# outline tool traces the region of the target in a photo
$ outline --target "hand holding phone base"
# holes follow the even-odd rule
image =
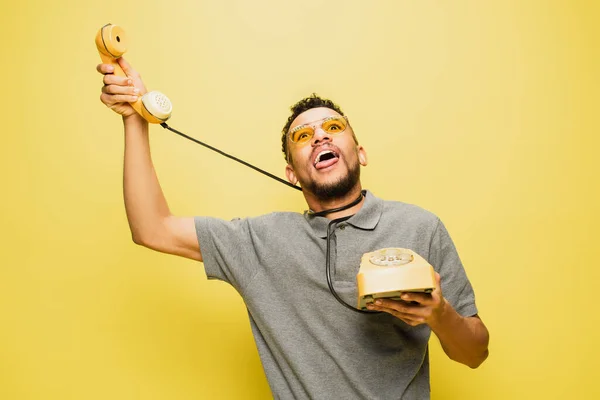
[[[96,46],[98,50],[103,63],[112,65],[114,68],[114,75],[123,76],[127,76],[117,61],[127,50],[127,39],[124,30],[120,27],[109,23],[102,27],[98,32],[95,39]],[[135,102],[130,105],[145,119],[151,123],[159,124],[165,122],[170,118],[172,110],[172,105],[167,96],[157,91],[153,91],[145,94]]]
[[[435,272],[432,266],[423,258],[412,250],[400,248],[386,248],[362,255],[359,272],[357,276],[358,296],[358,309],[366,309],[366,305],[378,298],[388,298],[399,301],[402,293],[407,292],[420,292],[431,293],[435,288]]]

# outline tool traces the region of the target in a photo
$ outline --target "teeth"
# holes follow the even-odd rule
[[[335,153],[333,151],[329,150],[323,150],[325,151],[321,151],[317,156],[315,160],[315,165],[320,162],[320,160],[323,155],[331,153],[332,154],[335,156]]]

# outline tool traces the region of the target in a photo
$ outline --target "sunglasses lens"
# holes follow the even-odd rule
[[[347,125],[347,121],[342,117],[336,117],[324,121],[322,124],[322,128],[326,133],[334,134],[342,132],[346,129]]]
[[[296,143],[304,143],[311,139],[314,133],[313,129],[309,126],[305,127],[291,132],[290,135],[291,140]]]

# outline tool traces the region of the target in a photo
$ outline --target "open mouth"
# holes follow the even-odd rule
[[[319,152],[315,158],[313,164],[317,170],[323,169],[333,165],[338,162],[339,158],[339,154],[333,150],[329,149],[326,149]]]

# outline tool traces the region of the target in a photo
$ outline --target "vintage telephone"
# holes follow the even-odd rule
[[[124,30],[120,27],[109,23],[103,26],[98,32],[95,39],[96,46],[98,50],[103,63],[110,64],[114,66],[114,74],[120,76],[126,76],[116,59],[122,56],[127,50],[127,39]],[[163,93],[156,91],[145,93],[140,99],[130,105],[145,119],[151,123],[159,124],[164,122],[170,118],[172,110],[172,105],[169,99]]]
[[[358,309],[348,304],[339,297],[334,288],[330,274],[329,255],[329,248],[327,254],[327,278],[330,289],[335,298],[346,307],[358,312],[367,313],[376,313],[365,309],[366,305],[378,298],[400,299],[400,295],[404,292],[424,292],[429,293],[435,289],[435,274],[432,266],[428,264],[426,260],[411,250],[399,248],[386,248],[363,254],[359,271],[357,275],[358,297]],[[148,122],[157,124],[185,138],[219,153],[298,190],[302,189],[276,176],[235,157],[186,135],[168,126],[165,122],[171,117],[172,105],[169,99],[163,94],[157,91],[147,93],[130,105]],[[127,42],[124,30],[120,27],[109,23],[102,27],[98,32],[95,39],[96,46],[103,62],[114,66],[114,75],[127,76],[115,59],[122,56],[127,50]],[[350,204],[336,209],[323,211],[317,214],[322,215],[349,208],[357,203],[362,197]],[[328,234],[328,249],[330,243]]]
[[[423,258],[412,250],[400,248],[386,248],[367,253],[362,256],[360,268],[357,276],[358,298],[358,309],[366,309],[366,305],[378,298],[390,298],[398,301],[403,292],[420,292],[431,293],[435,288],[435,272],[432,266]]]

